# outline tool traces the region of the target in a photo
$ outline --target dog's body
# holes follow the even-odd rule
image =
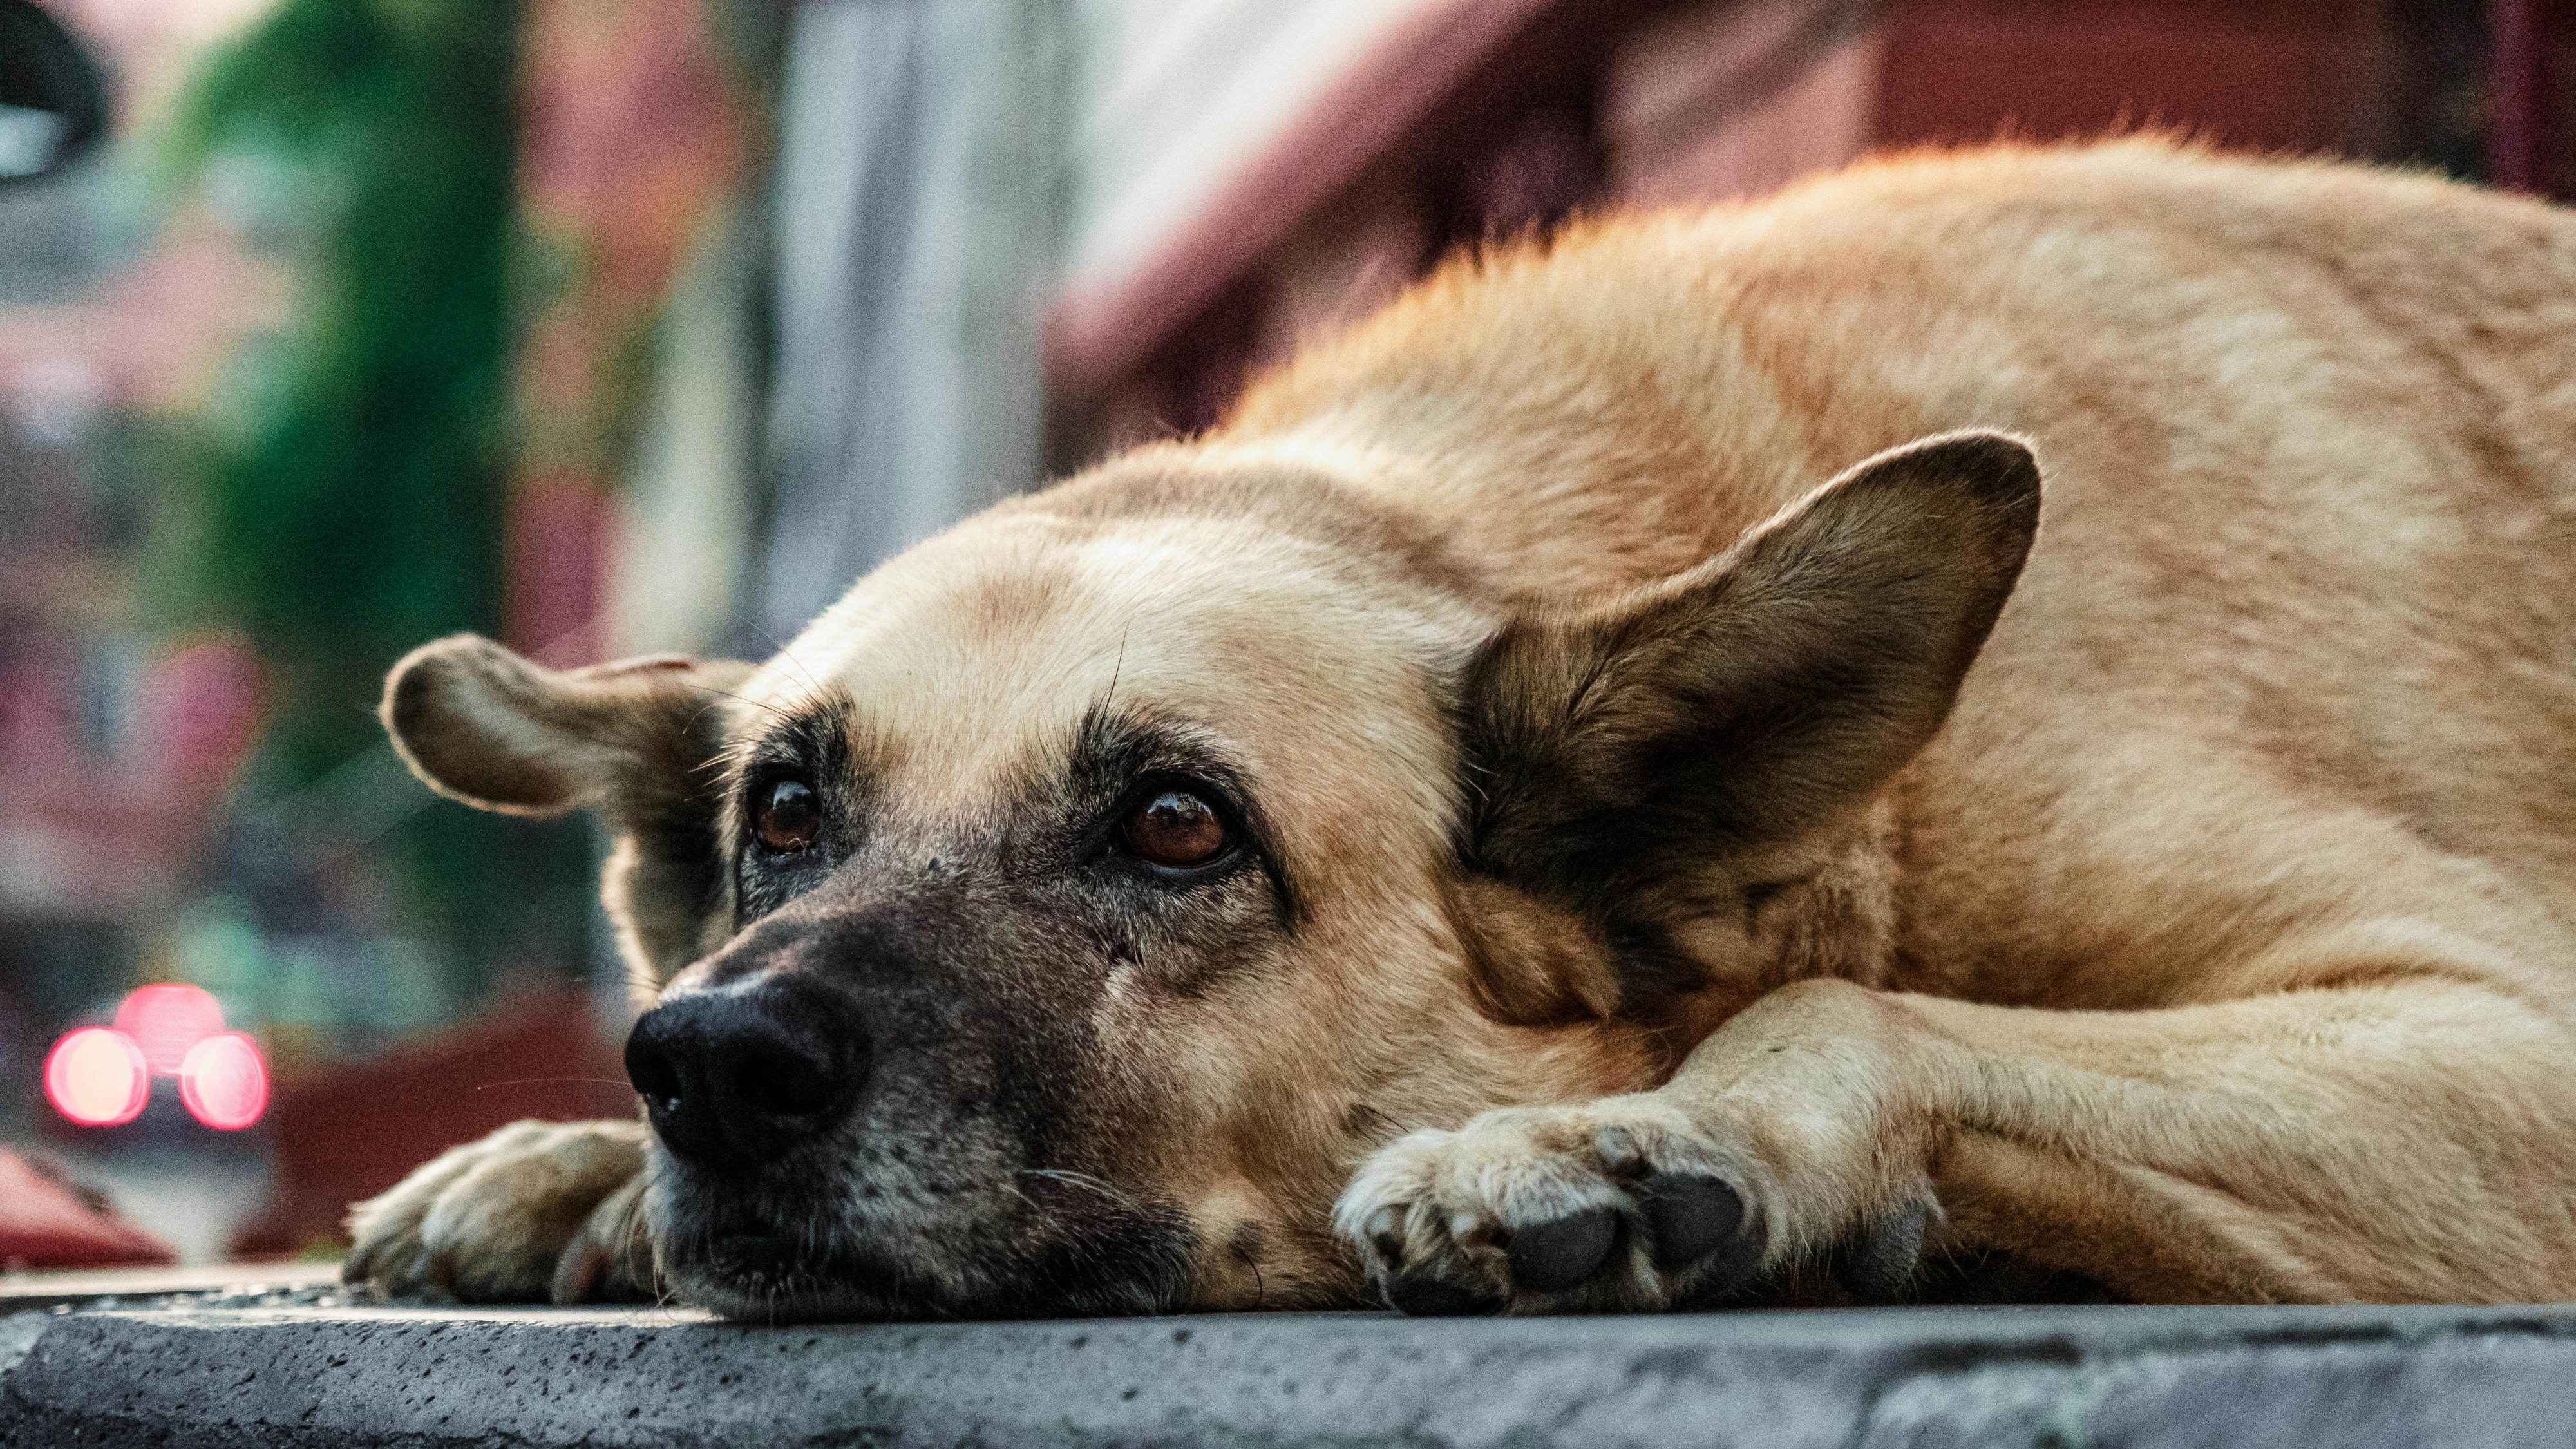
[[[551,676],[475,641],[434,645],[396,672],[387,718],[428,779],[504,809],[599,808],[625,839],[609,885],[639,968],[672,986],[630,1055],[669,1151],[632,1124],[529,1129],[454,1152],[360,1212],[352,1275],[483,1296],[576,1295],[642,1229],[680,1290],[733,1312],[1013,1312],[1346,1304],[1369,1282],[1413,1310],[1647,1308],[1744,1294],[1829,1250],[1863,1297],[1902,1295],[1918,1248],[2003,1251],[2146,1301],[2569,1298],[2576,1268],[2576,218],[2538,205],[2349,167],[2229,163],[2137,141],[2079,152],[1991,152],[1872,166],[1750,208],[1615,224],[1444,272],[1379,318],[1258,385],[1226,426],[997,509],[887,565],[764,669],[678,662]],[[726,1077],[754,1037],[793,1091]],[[800,1037],[810,1004],[866,1050]]]

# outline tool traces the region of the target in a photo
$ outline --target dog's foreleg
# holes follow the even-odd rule
[[[652,1295],[655,1273],[640,1206],[649,1129],[641,1122],[600,1121],[563,1124],[523,1121],[444,1153],[381,1195],[351,1208],[353,1247],[343,1266],[343,1279],[391,1296],[486,1302],[571,1302]]]
[[[2347,981],[2147,1011],[2057,1011],[1996,1007],[1811,980],[1771,993],[1706,1039],[1664,1088],[1585,1103],[1489,1111],[1455,1132],[1419,1132],[1378,1152],[1344,1195],[1337,1218],[1389,1300],[1415,1311],[1638,1309],[1718,1293],[1829,1253],[1864,1294],[1897,1293],[1920,1245],[1998,1248],[2084,1275],[2138,1301],[2524,1300],[2576,1294],[2576,1229],[2564,1187],[2576,1173],[2576,1038],[2544,1009],[2461,972],[2391,971],[2361,952]]]
[[[1933,1041],[1943,1107],[1930,1172],[1954,1237],[2083,1273],[2138,1301],[2559,1301],[2576,1292],[2576,1221],[2565,1186],[2576,1172],[2576,1034],[2530,1002],[2460,978],[2408,976],[2140,1013],[2057,1013],[1912,1000]]]

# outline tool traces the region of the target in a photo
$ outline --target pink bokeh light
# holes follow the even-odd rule
[[[63,1035],[49,1055],[44,1073],[47,1099],[66,1119],[83,1126],[106,1127],[130,1121],[140,1114],[149,1099],[150,1072],[142,1049],[123,1031],[99,1027],[83,1027]]]
[[[217,1130],[232,1131],[249,1127],[259,1120],[268,1101],[269,1089],[264,1061],[255,1041],[240,1033],[222,1033],[202,1039],[189,1051],[178,1073],[182,1103],[201,1124]]]
[[[223,1014],[215,998],[200,988],[175,982],[143,986],[126,995],[114,1017],[115,1028],[130,1037],[140,1049],[151,1074],[176,1075],[193,1047],[224,1030]]]

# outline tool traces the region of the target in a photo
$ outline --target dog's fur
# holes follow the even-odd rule
[[[1382,1291],[1411,1308],[1632,1309],[1756,1291],[1806,1262],[1839,1261],[1864,1295],[1904,1295],[1910,1266],[2010,1255],[2141,1301],[2520,1300],[2576,1297],[2576,217],[2454,184],[2336,165],[2241,162],[2136,140],[2071,152],[2000,150],[1872,164],[1754,206],[1609,222],[1451,265],[1373,320],[1264,379],[1213,434],[1137,451],[974,519],[888,563],[764,667],[658,660],[557,675],[474,638],[428,645],[389,680],[386,723],[427,780],[492,809],[596,808],[620,838],[607,890],[640,985],[682,995],[806,972],[861,1002],[875,1058],[852,1119],[820,1145],[743,1183],[691,1172],[632,1123],[519,1128],[450,1154],[357,1213],[352,1277],[487,1296],[563,1296],[651,1271],[618,1260],[648,1238],[678,1293],[734,1313],[957,1314],[1348,1305]],[[1140,778],[1208,781],[1237,811],[1238,862],[1176,883],[1100,844]],[[784,871],[746,854],[745,788],[774,767],[810,774],[829,807],[825,843]],[[737,1232],[793,1235],[795,1261],[744,1268],[724,1245]]]

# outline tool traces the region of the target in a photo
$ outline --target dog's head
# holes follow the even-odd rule
[[[886,564],[765,666],[653,659],[556,674],[470,636],[425,646],[388,680],[385,721],[423,777],[470,803],[527,813],[593,807],[618,836],[606,887],[630,960],[661,989],[627,1056],[661,1142],[648,1206],[665,1269],[691,1299],[755,1317],[1078,1313],[1351,1303],[1363,1287],[1329,1229],[1330,1205],[1361,1155],[1396,1135],[1500,1105],[1646,1087],[1721,1016],[1786,976],[1851,966],[1885,928],[1853,858],[1881,787],[1937,729],[2016,576],[2036,525],[2037,471],[2020,444],[1985,433],[1939,439],[1875,459],[1821,488],[1705,565],[1607,600],[1531,606],[1404,513],[1312,468],[1225,447],[1153,450],[987,514]]]

